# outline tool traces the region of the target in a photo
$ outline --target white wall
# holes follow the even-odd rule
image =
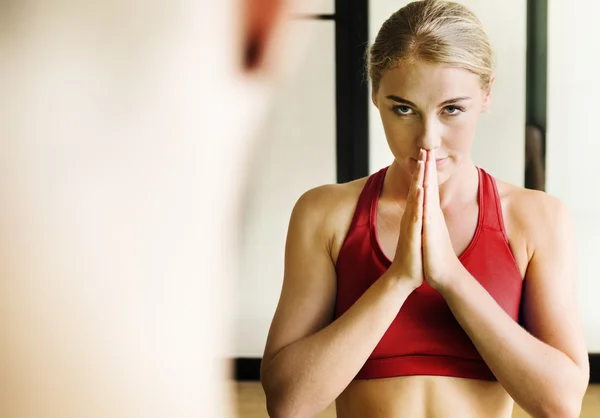
[[[597,78],[600,73],[600,27],[597,20],[600,15],[600,3],[586,0],[574,0],[567,2],[560,0],[550,0],[548,14],[548,84],[547,133],[547,191],[558,197],[567,204],[573,217],[576,234],[578,263],[578,294],[589,352],[600,352],[600,286],[598,262],[600,251],[600,173],[598,169],[598,159],[600,155],[600,142],[598,138],[598,99],[600,95],[600,85]]]
[[[269,325],[274,313],[282,285],[284,249],[290,214],[297,199],[308,189],[324,184],[336,182],[336,143],[334,22],[308,20],[294,22],[291,29],[295,31],[295,39],[310,37],[303,46],[306,50],[299,62],[295,76],[282,85],[276,95],[267,125],[259,136],[263,143],[256,158],[244,215],[244,238],[242,251],[241,270],[237,286],[236,357],[262,357]],[[297,61],[297,45],[290,45],[285,52]],[[321,7],[319,13],[329,12]]]
[[[292,9],[294,13],[303,14],[333,14],[335,11],[335,0],[314,0],[310,1],[300,0],[293,0]]]
[[[500,2],[494,2],[483,0],[457,0],[467,6],[480,18],[490,39],[496,62],[496,79],[493,94],[493,103],[489,111],[482,115],[476,139],[472,153],[475,163],[500,179],[519,185],[523,185],[524,177],[525,88],[526,28],[526,2],[522,0],[511,0]],[[393,159],[388,147],[377,109],[371,104],[370,113],[370,173],[392,163]],[[378,29],[387,18],[397,10],[410,2],[410,0],[370,0],[370,44],[374,42]]]

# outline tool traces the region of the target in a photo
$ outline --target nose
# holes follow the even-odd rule
[[[432,121],[424,121],[421,131],[417,138],[417,147],[427,150],[427,151],[439,148],[441,144],[441,139],[442,135],[441,128],[435,121],[431,120]]]

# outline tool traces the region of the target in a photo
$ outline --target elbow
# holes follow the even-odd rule
[[[573,396],[569,398],[565,397],[556,399],[557,402],[552,405],[547,405],[550,407],[546,408],[540,415],[539,414],[540,418],[576,418],[580,417],[582,406],[583,395],[579,396]]]
[[[265,367],[262,371],[261,376],[261,382],[266,398],[266,406],[269,417],[274,418],[309,418],[315,416],[324,410],[332,402],[324,402],[323,399],[316,397],[308,387],[295,379],[286,378],[280,375],[272,375],[273,369],[269,370]]]
[[[546,403],[546,408],[543,408],[543,413],[538,415],[542,418],[579,418],[581,413],[583,400],[589,384],[589,371],[588,373],[573,379],[570,379],[566,385],[563,385],[561,389],[556,388],[556,392],[551,396],[552,401]]]
[[[576,418],[580,417],[583,401],[589,382],[589,374],[588,377],[584,379],[580,379],[572,384],[572,391],[569,396],[558,396],[555,398],[557,402],[555,409],[552,414],[547,415],[549,416],[563,418]]]
[[[279,382],[274,382],[271,373],[264,360],[261,366],[260,381],[265,394],[266,402],[266,407],[269,418],[292,418],[293,415],[289,412],[289,408],[286,404],[285,399],[282,395],[281,387],[284,386]]]
[[[281,390],[283,385],[271,382],[264,375],[260,377],[266,399],[266,409],[270,418],[300,418],[298,411],[294,411],[290,396],[285,396],[285,390]]]
[[[280,403],[275,402],[272,398],[267,395],[266,400],[266,407],[268,415],[271,418],[285,418],[289,416],[290,415],[286,415],[285,411]]]
[[[281,386],[277,389],[273,388],[269,389],[268,386],[263,383],[263,387],[266,397],[266,407],[269,417],[274,418],[305,418],[314,417],[319,411],[314,409],[305,402],[301,402],[288,390],[283,389]]]
[[[279,402],[275,402],[267,398],[267,405],[266,403],[268,415],[271,418],[299,418],[299,415],[290,410],[286,406]]]
[[[578,404],[567,410],[565,411],[564,411],[562,416],[566,418],[579,418],[581,414],[581,403]]]
[[[556,415],[553,416],[565,418],[576,418],[580,417],[582,406],[583,398],[585,391],[579,396],[573,397],[572,399],[561,402]]]
[[[266,400],[266,406],[269,417],[274,418],[302,418],[312,416],[306,412],[293,406],[291,402],[280,397],[270,396],[267,393]]]
[[[581,411],[581,403],[577,404],[576,403],[568,404],[566,402],[562,404],[549,411],[545,411],[539,418],[576,418],[580,417]]]
[[[286,403],[282,396],[281,396],[274,391],[269,389],[267,385],[266,386],[263,380],[263,388],[265,393],[266,399],[266,407],[268,414],[269,418],[292,418],[293,416],[288,405]]]

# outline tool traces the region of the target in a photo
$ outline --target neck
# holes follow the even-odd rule
[[[472,201],[477,195],[479,184],[479,180],[477,168],[470,159],[461,162],[461,163],[448,178],[443,178],[443,183],[439,185],[440,197],[440,203],[443,210],[459,206]],[[406,200],[411,182],[412,173],[409,173],[394,160],[389,169],[385,180],[384,189],[384,194],[389,198],[395,200]]]

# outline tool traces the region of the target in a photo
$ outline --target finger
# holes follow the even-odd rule
[[[424,199],[424,190],[423,185],[425,174],[425,154],[424,150],[421,150],[414,174],[413,175],[413,180],[407,201],[402,221],[404,231],[408,230],[408,234],[414,238],[417,233],[419,238],[422,230],[423,207]]]
[[[412,203],[416,201],[416,193],[418,189],[423,187],[425,172],[425,161],[419,160],[417,163],[413,177],[408,202]]]
[[[415,205],[413,205],[414,211],[413,217],[414,223],[414,227],[413,231],[415,235],[413,236],[421,237],[423,225],[424,205],[424,188],[418,185],[417,192],[415,201]]]
[[[414,239],[416,237],[420,238],[422,232],[424,205],[424,194],[423,181],[425,169],[425,162],[421,160],[417,164],[417,171],[416,176],[418,181],[415,185],[415,192],[412,201],[408,202],[407,203],[406,213],[410,222],[410,233]],[[420,239],[416,241],[420,243]]]
[[[425,184],[426,187],[430,187],[434,186],[434,183],[437,183],[437,169],[435,161],[435,150],[429,150],[426,154],[425,163],[426,161]]]
[[[415,250],[420,248],[421,244],[421,238],[423,230],[423,214],[424,210],[423,206],[424,200],[424,188],[418,184],[415,189],[414,197],[412,201],[407,203],[406,209],[402,219],[400,237],[405,236],[410,246]]]
[[[427,154],[426,166],[424,183],[425,191],[425,210],[427,214],[428,209],[434,209],[440,205],[439,198],[439,190],[437,176],[437,170],[434,150],[430,150]]]
[[[423,162],[423,164],[425,164],[427,155],[426,151],[424,149],[420,149],[418,160]],[[419,179],[421,180],[420,185],[423,185],[423,178]],[[423,173],[424,175],[424,172]]]
[[[413,178],[414,180],[411,186],[411,191],[402,218],[401,227],[404,232],[401,236],[406,233],[412,242],[418,233],[419,239],[422,229],[423,206],[424,198],[424,189],[422,185],[424,177],[425,167],[425,161],[419,159]],[[418,241],[420,244],[420,239]]]

